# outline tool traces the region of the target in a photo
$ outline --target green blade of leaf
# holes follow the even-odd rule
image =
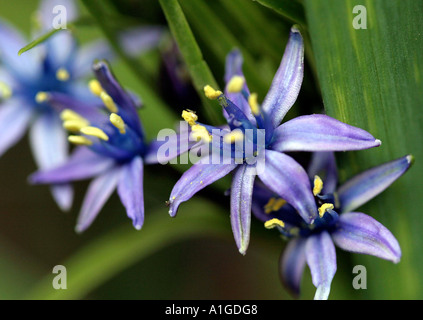
[[[51,284],[55,274],[51,274],[47,276],[35,286],[25,298],[41,300],[50,299],[82,299],[94,289],[135,263],[166,246],[195,237],[224,237],[232,240],[229,223],[225,217],[227,216],[221,213],[221,209],[214,204],[206,201],[193,199],[185,204],[181,209],[178,218],[172,219],[166,213],[166,209],[161,209],[156,212],[148,212],[148,218],[142,230],[137,232],[129,225],[117,229],[99,238],[81,249],[61,264],[67,269],[67,290],[55,290]]]
[[[298,24],[305,25],[305,18],[304,9],[298,1],[294,0],[252,0],[256,1],[262,5],[272,9],[281,15]]]
[[[25,52],[29,51],[30,50],[49,39],[52,36],[57,32],[65,30],[66,29],[53,29],[48,32],[37,38],[22,48],[18,51],[18,56],[19,56]]]
[[[423,278],[420,271],[423,261],[421,250],[423,246],[421,210],[421,200],[423,196],[423,190],[420,186],[423,179],[423,139],[421,109],[423,105],[423,80],[422,76],[423,64],[423,21],[421,17],[423,2],[419,1],[350,0],[346,1],[318,0],[308,0],[304,2],[325,108],[328,114],[346,123],[360,127],[382,140],[382,146],[375,149],[348,153],[339,155],[338,162],[342,181],[363,170],[408,154],[413,154],[416,159],[415,165],[386,191],[358,210],[372,216],[385,225],[398,239],[403,252],[401,262],[397,265],[372,257],[353,255],[353,262],[367,266],[368,282],[373,284],[360,294],[368,298],[389,299],[414,299],[423,297]],[[353,20],[364,11],[352,11],[357,4],[365,7],[366,29],[354,29]],[[363,26],[364,20],[355,21]],[[351,273],[351,269],[343,272]]]
[[[160,0],[160,4],[167,20],[171,31],[176,41],[187,66],[190,75],[193,81],[193,84],[202,100],[206,113],[213,124],[218,125],[222,123],[223,119],[220,108],[214,103],[205,98],[203,89],[205,85],[210,85],[215,88],[219,87],[209,67],[203,58],[202,52],[198,45],[182,10],[177,0]]]

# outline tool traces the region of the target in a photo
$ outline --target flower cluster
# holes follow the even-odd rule
[[[0,155],[17,142],[29,126],[31,144],[39,169],[29,177],[30,184],[50,184],[53,195],[61,209],[69,210],[73,199],[72,182],[91,178],[76,224],[76,232],[83,232],[91,225],[115,189],[136,230],[142,229],[145,217],[143,176],[145,165],[161,164],[188,151],[200,152],[200,160],[185,171],[175,184],[166,203],[171,217],[175,217],[181,204],[212,183],[232,173],[230,192],[230,223],[238,251],[245,256],[249,245],[252,214],[269,229],[276,229],[288,241],[280,262],[280,273],[284,284],[297,296],[300,291],[300,283],[305,265],[309,266],[316,290],[315,299],[328,299],[331,283],[337,268],[335,246],[350,252],[368,254],[397,263],[401,257],[401,249],[393,234],[374,218],[355,210],[387,188],[411,166],[413,157],[408,155],[367,170],[338,186],[335,152],[367,149],[381,146],[381,142],[368,132],[323,114],[302,115],[287,121],[283,120],[299,96],[304,74],[304,43],[299,28],[292,26],[286,49],[268,92],[260,105],[257,93],[250,91],[242,71],[243,59],[240,51],[235,49],[227,55],[225,73],[225,89],[221,91],[209,85],[204,86],[204,95],[221,106],[226,123],[218,127],[201,123],[195,111],[185,109],[181,114],[188,128],[163,141],[159,139],[147,141],[139,115],[140,101],[134,94],[124,89],[114,75],[108,62],[113,56],[108,46],[102,44],[79,50],[70,32],[61,32],[51,38],[41,47],[18,58],[16,54],[25,44],[21,36],[4,22],[0,21],[0,49],[1,53],[0,86]],[[128,52],[136,51],[137,39],[146,46],[145,38],[133,34],[122,41]],[[48,20],[53,2],[45,0],[40,8],[41,22]],[[300,151],[312,154],[306,171],[296,157]],[[152,43],[158,43],[160,32],[150,30],[145,33]],[[72,17],[77,15],[72,1],[65,2]],[[160,153],[164,145],[173,150],[167,156]],[[68,142],[72,145],[72,154],[68,156]],[[43,24],[40,31],[46,31],[49,27]],[[95,79],[86,79],[92,72]]]

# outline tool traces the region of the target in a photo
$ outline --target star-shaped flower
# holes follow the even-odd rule
[[[359,207],[386,189],[408,169],[412,163],[413,158],[409,155],[362,172],[337,188],[337,174],[334,154],[330,152],[324,153],[316,152],[313,156],[308,172],[310,180],[313,181],[313,192],[316,202],[318,216],[312,223],[305,221],[296,213],[294,208],[276,194],[264,187],[257,184],[255,188],[253,204],[254,215],[263,222],[267,228],[277,228],[289,241],[281,257],[280,264],[280,272],[283,283],[297,296],[300,291],[300,283],[306,262],[311,271],[312,280],[317,289],[314,299],[328,299],[331,283],[337,269],[335,245],[344,250],[357,253],[368,254],[397,263],[401,257],[401,251],[398,242],[389,230],[373,218],[363,213],[354,211]]]
[[[204,87],[206,96],[211,99],[216,99],[223,108],[223,112],[228,124],[224,129],[205,125],[197,122],[198,118],[192,111],[186,110],[182,116],[191,126],[193,135],[209,145],[211,150],[206,160],[197,163],[184,173],[172,190],[169,201],[171,216],[175,216],[181,203],[190,199],[195,193],[219,179],[234,171],[231,190],[231,223],[236,243],[240,252],[245,255],[249,243],[253,184],[257,175],[263,183],[292,205],[304,220],[311,224],[317,217],[317,210],[313,195],[310,191],[310,183],[306,172],[294,159],[285,153],[293,151],[335,151],[358,150],[379,146],[381,142],[364,130],[348,125],[328,116],[317,114],[297,117],[280,125],[284,117],[296,100],[299,93],[303,77],[304,49],[302,36],[297,28],[293,26],[284,55],[263,104],[259,106],[256,94],[249,91],[242,72],[242,56],[236,49],[227,56],[225,80],[227,84],[224,93],[209,86]]]

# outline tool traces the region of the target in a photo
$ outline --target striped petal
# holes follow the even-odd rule
[[[144,220],[144,204],[143,181],[143,162],[141,157],[135,157],[130,163],[122,167],[122,175],[118,184],[117,190],[121,200],[126,209],[128,217],[133,221],[133,225],[137,230],[141,230]]]
[[[408,155],[386,163],[363,172],[357,175],[343,184],[338,190],[340,202],[342,208],[342,212],[349,212],[354,210],[362,205],[382,192],[392,184],[397,179],[406,172],[413,162],[413,157]]]
[[[92,151],[86,147],[78,147],[73,153],[65,164],[59,166],[49,170],[42,170],[35,173],[29,177],[29,181],[34,184],[40,184],[63,183],[91,178],[107,171],[115,165],[115,161],[110,158],[102,156]]]
[[[121,167],[116,167],[99,176],[93,180],[90,184],[86,194],[84,200],[78,219],[76,227],[76,232],[82,232],[86,230],[92,223],[94,221],[98,214],[117,186],[121,175]]]
[[[3,103],[0,107],[0,156],[4,154],[7,150],[19,141],[23,136],[27,130],[30,121],[33,115],[32,109],[24,105],[24,101],[17,99],[13,99]]]
[[[317,151],[339,151],[360,150],[380,146],[381,142],[373,137],[371,134],[364,130],[344,123],[329,116],[318,114],[301,116],[288,121],[277,128],[274,133],[271,148],[281,152],[304,151],[316,152]]]
[[[311,236],[306,240],[305,249],[306,260],[311,272],[313,285],[317,288],[314,298],[316,300],[327,300],[330,292],[331,283],[337,269],[336,258],[336,253],[334,244],[329,234],[325,231]]]
[[[250,233],[251,215],[252,195],[254,182],[256,175],[256,167],[244,164],[238,167],[232,180],[231,193],[231,221],[232,229],[237,246],[241,254],[245,255],[249,243]]]
[[[305,247],[306,240],[302,238],[296,238],[289,241],[283,252],[281,256],[279,267],[280,275],[282,282],[295,296],[299,296],[301,282],[306,262]]]
[[[192,167],[185,172],[174,186],[169,199],[169,213],[172,217],[176,216],[179,205],[183,202],[189,200],[192,196],[205,187],[222,178],[228,174],[238,166],[238,164],[205,164],[200,161],[192,166]]]
[[[286,114],[295,102],[298,96],[302,84],[304,69],[304,46],[302,37],[298,29],[293,27],[280,65],[275,75],[269,91],[264,100],[262,106],[263,110],[272,121],[273,127],[275,128],[279,125]]]
[[[264,170],[258,173],[259,177],[266,186],[285,200],[295,208],[303,219],[308,223],[312,223],[317,216],[317,210],[314,198],[312,193],[309,179],[304,169],[293,159],[289,156],[285,154],[269,150],[265,150],[265,161]]]
[[[387,228],[371,217],[365,214],[357,212],[343,213],[340,216],[337,229],[331,234],[334,242],[337,246],[344,250],[352,252],[371,255],[397,263],[400,261],[401,255],[401,250],[397,240]]]
[[[30,129],[29,135],[30,139],[30,144],[34,157],[39,169],[43,171],[46,170],[51,169],[65,163],[68,156],[68,145],[66,132],[63,129],[59,117],[54,113],[49,113],[51,114],[40,115],[34,122]],[[57,186],[52,186],[52,195],[61,209],[65,211],[69,210],[71,206],[73,198],[73,188],[69,185],[61,184]]]

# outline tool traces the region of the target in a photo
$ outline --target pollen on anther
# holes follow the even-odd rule
[[[81,128],[80,131],[83,134],[96,137],[105,141],[108,141],[109,139],[109,138],[105,132],[99,128],[91,126],[86,126],[88,127]]]
[[[126,132],[125,127],[125,123],[121,117],[119,115],[115,113],[111,113],[110,118],[110,122],[118,129],[121,134],[125,134]]]
[[[70,75],[68,71],[64,68],[59,68],[56,73],[56,78],[60,81],[68,81],[70,77]]]
[[[95,79],[91,79],[93,80],[90,80],[88,85],[90,90],[94,95],[99,96],[100,96],[101,92],[103,92],[104,91],[99,81]]]
[[[48,97],[48,93],[41,91],[37,93],[35,97],[35,101],[40,104],[41,103],[45,102],[46,100],[47,102]]]
[[[84,145],[89,146],[93,144],[93,142],[87,138],[82,136],[75,135],[71,135],[68,137],[68,141],[73,144],[78,145]]]
[[[206,97],[212,100],[214,100],[216,99],[224,93],[220,92],[222,91],[216,90],[209,85],[206,85],[204,88],[204,92]]]
[[[105,91],[102,91],[100,94],[100,98],[101,98],[104,104],[109,111],[113,113],[117,113],[118,111],[118,109],[115,103],[111,97],[112,96],[108,95]]]
[[[276,218],[272,218],[274,219],[269,220],[264,223],[265,228],[270,229],[274,228],[278,226],[284,228],[282,227],[286,227],[285,226],[284,222]]]
[[[244,77],[237,75],[236,75],[232,77],[228,83],[226,89],[228,93],[237,93],[241,91],[244,85],[245,81]]]
[[[315,175],[314,180],[313,195],[316,196],[322,191],[323,187],[323,182],[321,178],[319,176]]]

